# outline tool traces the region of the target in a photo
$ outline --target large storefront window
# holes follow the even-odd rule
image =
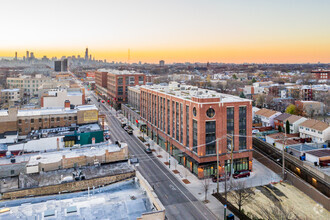
[[[235,171],[248,170],[249,168],[249,159],[247,156],[246,158],[242,158],[234,159],[233,162],[233,167],[235,173]],[[231,171],[230,166],[231,160],[226,160],[225,163],[226,171],[229,172]]]
[[[209,177],[216,174],[216,162],[215,164],[211,164],[206,166],[204,166],[204,177]]]

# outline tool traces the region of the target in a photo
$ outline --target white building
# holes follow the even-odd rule
[[[300,116],[295,115],[291,115],[290,117],[286,119],[283,123],[284,131],[286,131],[286,121],[289,121],[290,127],[290,134],[294,133],[298,133],[299,131],[299,125],[303,122],[307,120],[308,119]]]
[[[33,95],[38,92],[38,88],[43,84],[47,82],[51,82],[52,81],[51,78],[48,78],[41,75],[37,75],[34,77],[29,76],[25,75],[23,75],[19,77],[9,77],[7,78],[7,82],[8,88],[16,88],[20,89],[22,93]]]
[[[327,123],[320,121],[312,119],[310,119],[303,122],[299,125],[299,129],[300,137],[305,138],[311,138],[313,142],[320,143],[322,143],[330,140],[330,127]]]
[[[258,110],[260,111],[255,112],[255,118],[261,122],[262,124],[262,126],[267,127],[271,126],[274,127],[274,118],[281,114],[281,112],[278,112],[273,110],[262,108],[264,109]]]
[[[4,103],[16,102],[20,102],[21,96],[20,89],[5,89],[1,90],[1,102]]]
[[[54,89],[50,90],[45,94],[42,95],[41,100],[41,107],[51,108],[54,107],[60,107],[64,106],[64,102],[69,99],[70,103],[70,104],[77,105],[81,105],[85,103],[85,97],[83,93],[80,89],[74,89],[76,90],[70,89],[64,89],[58,88],[60,89]]]

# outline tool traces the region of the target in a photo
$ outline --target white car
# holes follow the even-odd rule
[[[253,131],[252,129],[252,134],[256,134],[260,132],[259,131],[258,129],[254,129]]]

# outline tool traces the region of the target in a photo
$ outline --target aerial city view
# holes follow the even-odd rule
[[[1,0],[0,69],[0,220],[22,219],[47,220],[59,219],[159,220],[233,220],[330,220],[330,0],[234,0],[170,0],[164,1],[152,0],[69,0],[48,1],[40,0]]]

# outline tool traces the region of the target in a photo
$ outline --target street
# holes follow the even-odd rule
[[[99,109],[106,117],[109,127],[110,135],[113,141],[119,140],[127,143],[131,154],[132,154],[139,159],[139,165],[137,168],[145,178],[146,178],[150,185],[154,187],[156,193],[160,200],[166,208],[166,215],[168,219],[217,219],[211,211],[202,203],[195,198],[160,162],[156,159],[154,155],[145,153],[143,144],[133,135],[128,135],[126,131],[124,131],[120,124],[111,111],[109,106],[105,103],[98,103],[96,98],[93,93],[90,93],[91,98],[91,102],[98,106],[100,105]],[[220,202],[219,207],[220,209]]]

